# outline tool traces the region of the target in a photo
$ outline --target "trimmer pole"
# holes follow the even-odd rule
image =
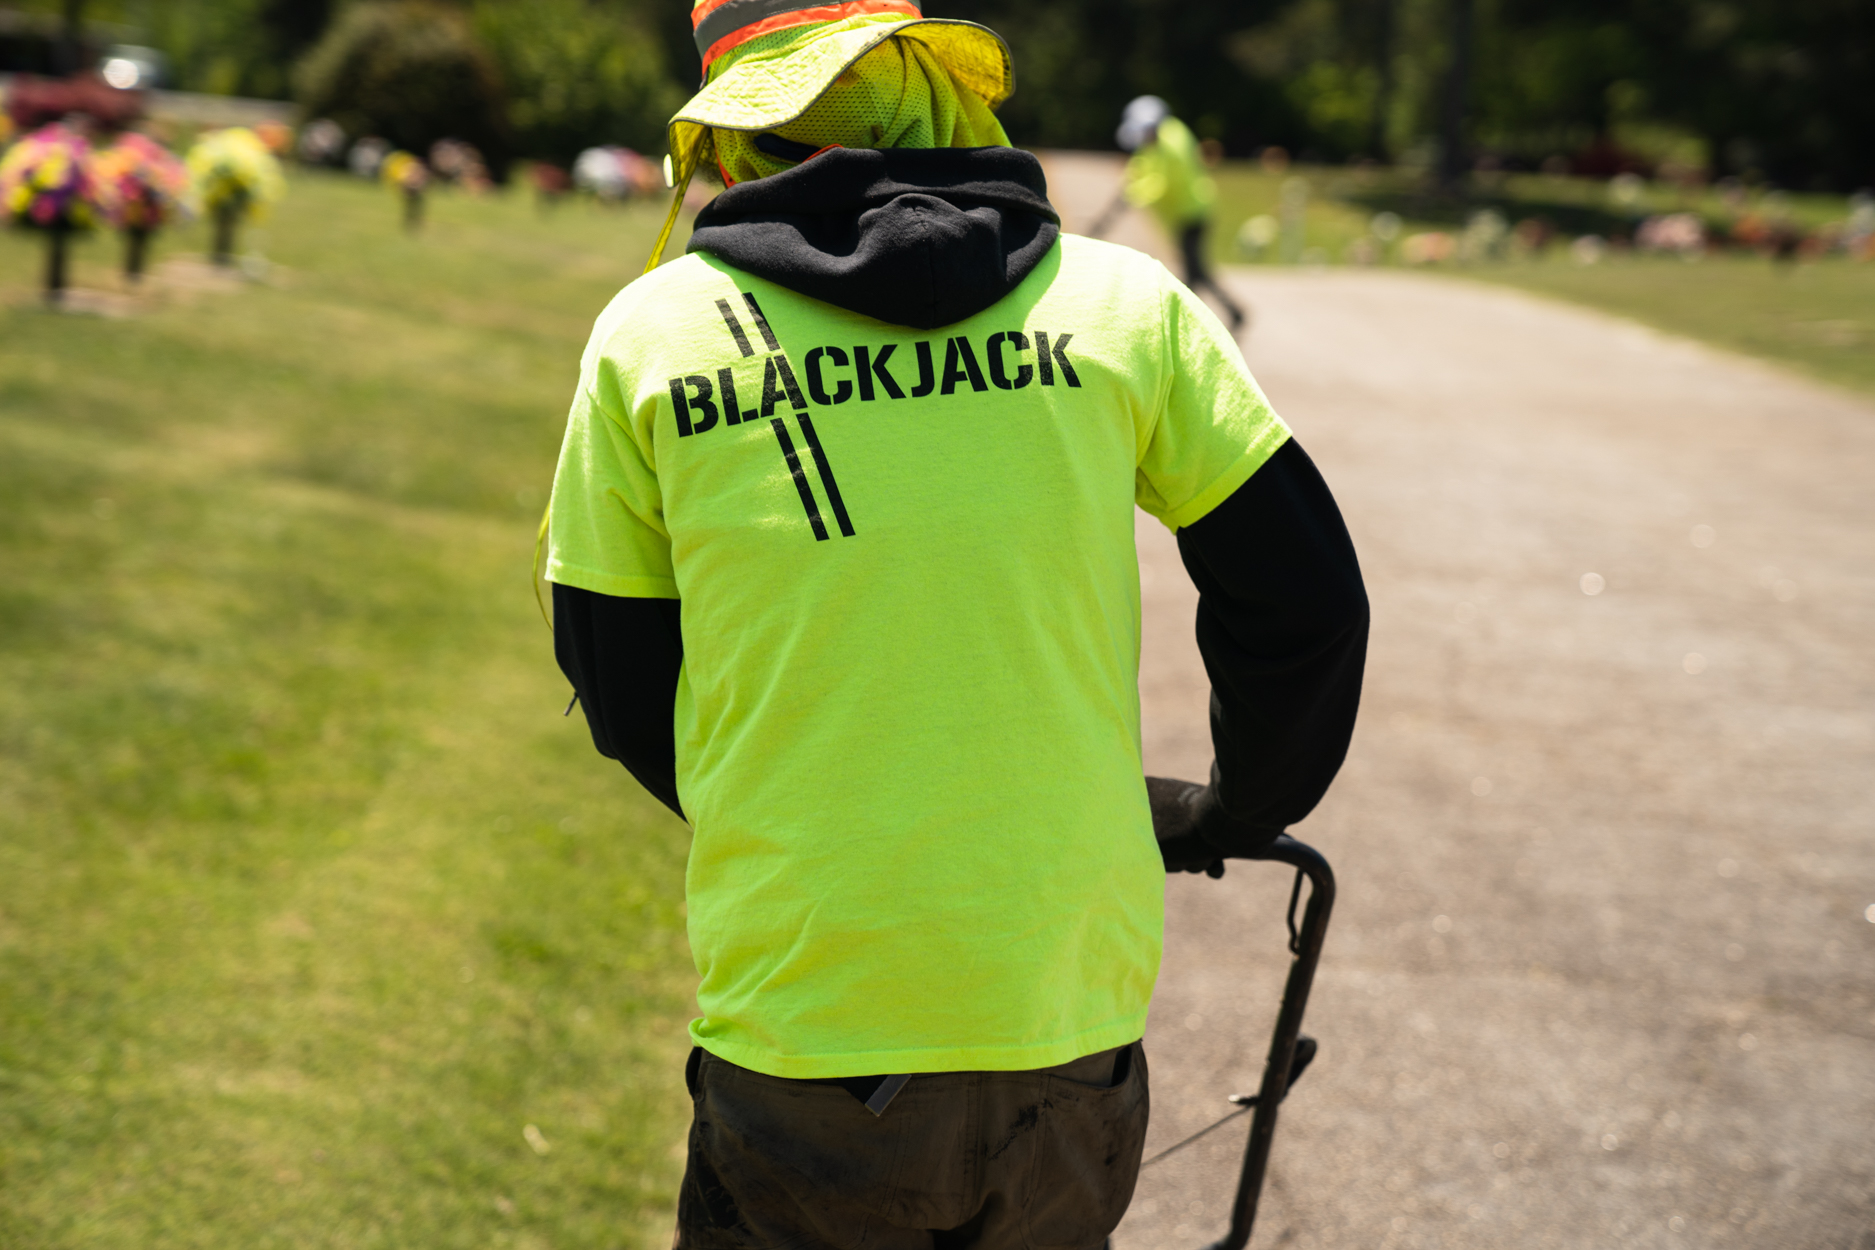
[[[1281,1102],[1289,1089],[1301,1023],[1318,963],[1335,894],[1333,873],[1324,857],[1310,847],[1283,834],[1266,852],[1252,858],[1290,864],[1298,870],[1289,910],[1292,960],[1257,1100],[1228,1234],[1206,1250],[1243,1250],[1251,1235]],[[1312,886],[1300,930],[1295,926],[1294,913],[1305,875]]]

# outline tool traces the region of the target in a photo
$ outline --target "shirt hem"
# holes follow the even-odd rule
[[[1291,431],[1277,419],[1252,445],[1250,449],[1222,475],[1179,507],[1166,510],[1161,519],[1174,532],[1197,522],[1232,495],[1260,469],[1291,436]]]
[[[676,599],[680,598],[674,579],[656,576],[612,574],[571,565],[550,557],[546,565],[545,575],[547,581],[616,597]]]
[[[1143,1013],[1051,1043],[1026,1046],[927,1048],[811,1055],[778,1055],[718,1038],[697,1038],[694,1021],[690,1030],[693,1042],[717,1058],[766,1075],[789,1079],[814,1079],[970,1071],[1027,1071],[1053,1066],[1142,1039],[1147,1015]]]

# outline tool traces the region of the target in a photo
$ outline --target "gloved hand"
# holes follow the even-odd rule
[[[1214,786],[1150,776],[1146,778],[1155,834],[1167,872],[1203,872],[1215,879],[1225,874],[1224,857],[1258,851],[1282,833],[1280,829],[1264,829],[1235,820],[1224,811]]]
[[[1221,878],[1225,870],[1222,856],[1197,833],[1202,814],[1201,805],[1210,791],[1209,787],[1179,780],[1148,776],[1146,780],[1155,834],[1167,871],[1203,872],[1215,879]]]

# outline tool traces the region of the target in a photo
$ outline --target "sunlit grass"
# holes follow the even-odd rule
[[[537,213],[522,195],[478,201],[438,197],[421,237],[398,233],[395,202],[373,186],[303,177],[257,244],[276,266],[267,285],[157,297],[127,320],[48,314],[34,306],[39,252],[31,235],[0,244],[0,943],[0,1246],[639,1246],[667,1239],[684,1114],[679,1065],[691,983],[680,905],[686,831],[591,747],[579,718],[561,719],[566,694],[528,588],[528,559],[584,337],[600,306],[641,266],[655,211]],[[80,248],[77,282],[111,287],[116,249],[103,239]],[[163,250],[202,250],[186,232]]]
[[[1681,334],[1792,366],[1837,384],[1875,392],[1875,264],[1836,256],[1790,264],[1743,252],[1716,253],[1695,261],[1608,251],[1596,265],[1576,264],[1559,241],[1533,255],[1510,250],[1499,260],[1432,266],[1428,271],[1461,275],[1571,300]],[[1644,185],[1635,203],[1615,205],[1607,181],[1521,175],[1477,186],[1470,202],[1445,202],[1418,192],[1405,176],[1389,171],[1302,167],[1276,174],[1247,162],[1229,162],[1216,173],[1221,196],[1211,245],[1221,262],[1345,264],[1357,240],[1368,239],[1381,263],[1399,263],[1400,239],[1417,231],[1457,231],[1480,204],[1497,208],[1509,223],[1528,217],[1544,219],[1566,237],[1572,231],[1628,232],[1645,212],[1695,211],[1717,221],[1728,211],[1719,191]],[[1291,185],[1300,231],[1252,256],[1235,242],[1243,223],[1259,215],[1282,218],[1284,183]],[[1845,219],[1850,209],[1844,196],[1788,195],[1781,202],[1794,220],[1808,228]],[[1372,238],[1375,213],[1398,210],[1400,234],[1387,247]],[[1743,205],[1747,211],[1766,207],[1756,192]]]
[[[1875,264],[1834,258],[1812,263],[1780,264],[1755,256],[1720,256],[1692,262],[1663,258],[1620,258],[1582,267],[1557,259],[1539,263],[1481,266],[1461,271],[1470,276],[1588,305],[1666,330],[1797,368],[1824,380],[1875,394]]]

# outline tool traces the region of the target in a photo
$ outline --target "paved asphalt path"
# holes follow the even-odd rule
[[[1342,890],[1305,1031],[1321,1039],[1321,1055],[1286,1104],[1253,1247],[1758,1247],[1875,1250],[1875,404],[1593,313],[1445,278],[1397,273],[1260,269],[1228,275],[1257,317],[1244,342],[1252,368],[1335,489],[1361,554],[1375,612],[1367,691],[1349,761],[1322,808],[1295,832],[1334,862]],[[1221,882],[1183,876],[1170,884],[1168,952],[1148,1034],[1155,1094],[1149,1155],[1223,1114],[1227,1093],[1254,1090],[1284,968],[1284,871],[1240,864]],[[1168,534],[1142,515],[1138,534],[1146,618],[1142,685],[1148,769],[1198,779],[1210,758],[1191,589]],[[1145,1172],[1117,1250],[1201,1247],[1224,1233],[1245,1118]],[[1051,190],[1074,230],[1110,199],[1118,165],[1104,157],[1048,156]],[[1164,255],[1163,243],[1136,214],[1108,236]]]

